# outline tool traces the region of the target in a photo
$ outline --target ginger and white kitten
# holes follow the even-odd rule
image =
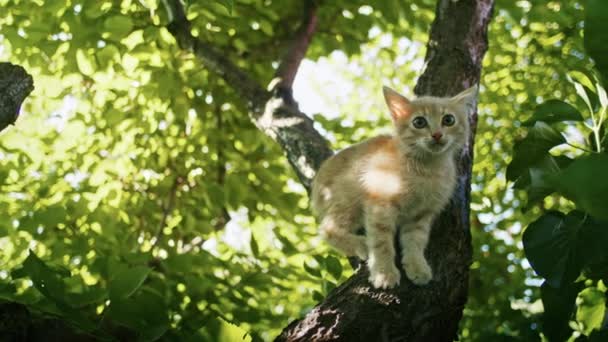
[[[398,227],[400,244],[403,251],[401,261],[408,278],[417,285],[427,284],[432,278],[432,271],[424,255],[433,221],[449,201],[455,188],[457,171],[455,156],[464,146],[469,135],[468,107],[474,103],[478,87],[474,86],[451,98],[425,97],[409,100],[388,87],[383,88],[384,96],[393,119],[395,134],[376,137],[346,148],[324,162],[314,180],[311,199],[313,208],[320,220],[320,233],[331,245],[347,255],[367,259],[370,272],[369,281],[377,288],[391,288],[400,283],[400,273],[394,262],[395,252],[393,240]],[[356,231],[365,226],[366,236],[357,235]]]

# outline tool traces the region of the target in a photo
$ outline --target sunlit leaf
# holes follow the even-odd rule
[[[577,321],[581,322],[583,325],[583,333],[589,335],[594,329],[598,329],[601,327],[604,320],[606,309],[606,294],[594,287],[590,287],[580,292],[579,297],[582,301],[578,306],[576,314]]]
[[[608,108],[608,97],[607,93],[605,89],[600,83],[597,83],[595,84],[600,104],[603,108]]]
[[[205,325],[204,330],[202,335],[202,339],[212,339],[219,342],[231,342],[233,341],[238,342],[251,342],[252,340],[251,336],[242,328],[221,318],[209,317]]]
[[[89,55],[81,49],[76,50],[76,61],[79,69],[81,73],[88,76],[92,76],[97,68],[94,61],[92,56]]]

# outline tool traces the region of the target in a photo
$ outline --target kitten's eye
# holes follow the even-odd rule
[[[454,115],[450,114],[447,114],[443,116],[442,121],[442,125],[446,126],[450,126],[454,125],[455,121],[456,121]]]
[[[427,122],[425,118],[423,117],[415,117],[412,122],[414,127],[418,129],[419,129],[423,128],[427,126]]]

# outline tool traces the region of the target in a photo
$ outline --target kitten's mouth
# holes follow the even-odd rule
[[[443,150],[447,144],[447,141],[444,140],[440,141],[433,140],[427,144],[428,148],[433,152],[439,152],[443,151]]]

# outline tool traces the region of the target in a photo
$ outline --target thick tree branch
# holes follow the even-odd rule
[[[34,89],[32,77],[21,67],[10,63],[2,62],[0,65],[0,131],[4,130],[7,126],[13,124],[17,119],[21,105],[24,100]]]
[[[219,52],[210,44],[202,41],[191,34],[191,25],[186,16],[184,7],[180,0],[162,0],[168,12],[169,22],[168,29],[175,37],[180,47],[193,53],[208,69],[222,77],[247,103],[250,117],[256,126],[263,132],[279,143],[285,152],[289,161],[303,185],[309,190],[314,175],[323,160],[332,155],[331,151],[325,139],[314,129],[312,120],[299,110],[291,95],[291,88],[276,87],[273,83],[270,92],[250,77],[248,73],[235,65],[230,59]],[[287,53],[286,56],[294,55],[293,60],[304,57],[294,53]],[[307,44],[295,44],[300,49],[307,47]],[[287,73],[295,75],[297,67]]]
[[[356,274],[329,294],[327,298],[302,319],[293,322],[277,337],[276,341],[454,341],[457,336],[458,326],[467,297],[468,285],[468,271],[472,253],[468,220],[473,137],[459,160],[459,178],[458,187],[451,202],[434,224],[426,254],[434,274],[434,280],[426,286],[414,286],[403,274],[401,286],[392,290],[384,291],[371,288],[367,280],[368,274],[367,267],[361,267]],[[429,94],[439,96],[454,95],[469,86],[479,83],[480,78],[481,62],[487,48],[487,28],[490,18],[494,0],[439,0],[436,9],[436,17],[430,34],[426,59],[427,67],[416,87],[416,94]],[[477,116],[475,108],[470,118],[474,131]]]

